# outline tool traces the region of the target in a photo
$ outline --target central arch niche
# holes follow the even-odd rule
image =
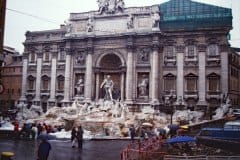
[[[99,72],[97,76],[99,76],[99,86],[100,88],[100,86],[104,79],[107,75],[110,75],[112,80],[113,80],[114,84],[113,99],[121,99],[124,97],[120,94],[123,92],[123,81],[124,81],[122,77],[124,72],[123,71],[123,66],[121,58],[117,55],[113,53],[109,53],[111,54],[107,54],[102,57],[100,57],[99,66]],[[105,93],[104,89],[101,89],[99,88],[99,98],[104,98]]]

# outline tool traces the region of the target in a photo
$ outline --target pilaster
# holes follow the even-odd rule
[[[225,44],[223,44],[219,46],[220,48],[221,64],[221,88],[222,92],[227,93],[228,93],[228,82],[229,84],[228,79],[228,57],[229,45]]]
[[[177,98],[185,96],[184,95],[184,72],[183,74],[184,68],[184,51],[183,46],[179,45],[181,46],[176,46],[177,54],[176,53],[177,59]]]
[[[70,102],[70,82],[71,76],[70,78],[71,73],[70,75],[71,65],[71,50],[70,48],[66,48],[66,56],[65,69],[64,90],[64,98],[62,102],[64,103],[64,106],[68,106],[68,105]]]
[[[159,89],[158,85],[159,79],[159,44],[158,40],[154,40],[156,41],[153,41],[152,48],[152,64],[151,71],[152,69],[151,74],[151,87],[152,85],[151,92],[151,97],[152,99],[151,104],[154,105],[158,105],[159,103],[159,97],[158,93]]]
[[[52,53],[51,69],[51,80],[50,85],[51,83],[50,88],[50,99],[48,100],[49,104],[49,106],[55,106],[56,101],[55,97],[56,91],[56,75],[57,55],[58,51],[57,53],[57,46],[54,45],[54,46],[51,53]]]
[[[34,100],[34,104],[36,105],[40,105],[40,100],[41,84],[41,79],[42,65],[43,55],[42,50],[39,50],[37,53],[37,65],[36,80],[36,91]]]
[[[27,90],[27,84],[26,86],[27,82],[27,77],[28,61],[28,55],[27,53],[23,53],[23,62],[22,75],[22,79],[21,94],[20,101],[23,102],[27,101],[26,100],[26,98],[25,93],[27,92],[26,88]]]
[[[198,88],[199,100],[197,104],[199,106],[205,106],[207,105],[205,97],[206,97],[206,84],[207,86],[206,81],[206,47],[207,49],[206,45],[202,44],[200,45],[198,45],[198,49],[199,63],[199,73]]]
[[[132,94],[133,90],[133,47],[134,49],[133,43],[133,39],[131,36],[129,39],[128,37],[127,47],[126,45],[127,49],[127,61],[126,82],[126,103],[131,104],[133,103],[133,92]]]

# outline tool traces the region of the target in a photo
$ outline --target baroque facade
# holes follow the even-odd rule
[[[232,18],[231,9],[224,8],[185,0],[181,1],[171,0],[163,4],[143,7],[136,7],[126,8],[122,0],[109,0],[104,2],[98,1],[100,10],[81,13],[71,13],[67,25],[61,25],[60,29],[43,31],[27,32],[23,57],[23,70],[22,95],[20,100],[26,103],[41,105],[46,111],[47,107],[69,105],[76,99],[83,102],[97,101],[106,95],[100,85],[108,74],[114,83],[112,95],[114,99],[120,100],[131,106],[150,105],[164,107],[169,103],[179,108],[203,109],[210,110],[220,104],[223,95],[228,93],[229,89],[228,78],[229,73],[228,66],[228,55],[230,51],[227,35],[232,28]]]

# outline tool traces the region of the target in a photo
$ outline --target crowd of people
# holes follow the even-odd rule
[[[18,122],[13,122],[14,128],[14,135],[15,139],[33,139],[33,140],[38,138],[41,134],[45,134],[58,132],[62,130],[64,126],[62,125],[58,125],[51,126],[53,125],[48,125],[45,123],[24,123],[20,129],[20,127]]]

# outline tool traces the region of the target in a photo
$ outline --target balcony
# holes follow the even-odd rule
[[[50,90],[48,90],[42,89],[41,92],[41,96],[49,96],[50,94]]]
[[[207,100],[212,99],[216,99],[220,100],[221,98],[221,91],[217,90],[219,91],[207,91],[206,99],[209,99]]]
[[[198,100],[199,96],[198,98],[198,91],[196,90],[194,91],[184,91],[184,99],[186,100],[191,98],[192,99]]]
[[[176,65],[176,56],[170,56],[172,57],[166,56],[164,56],[164,64],[167,65],[169,64],[167,63],[171,64]]]

